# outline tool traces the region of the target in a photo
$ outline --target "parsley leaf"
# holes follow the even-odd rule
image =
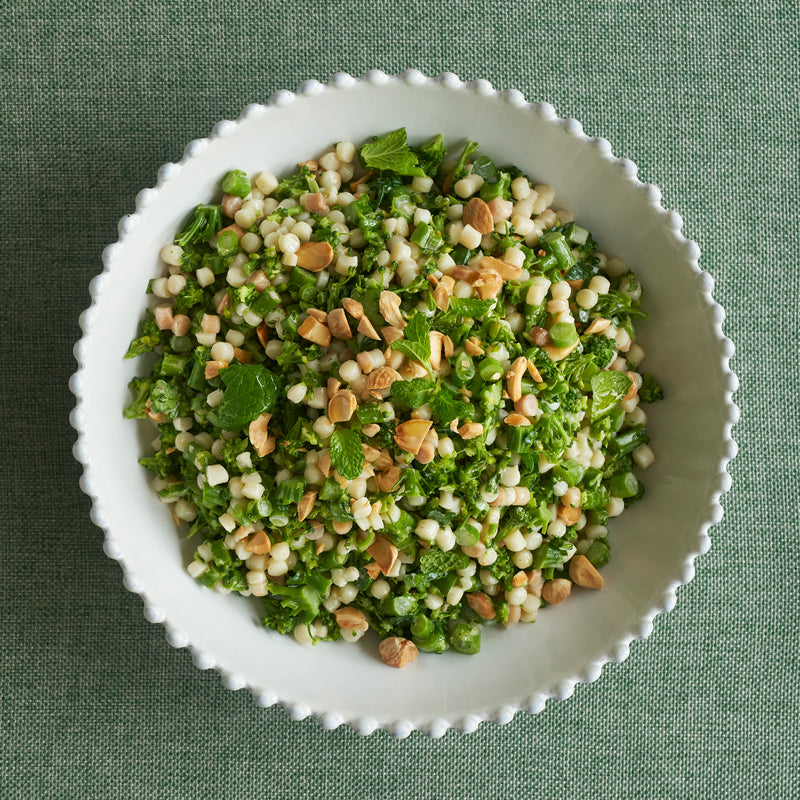
[[[281,386],[279,377],[261,365],[233,364],[220,372],[220,376],[225,388],[222,403],[213,411],[215,424],[224,429],[234,431],[239,430],[263,413],[273,409],[278,398]]]
[[[406,128],[402,127],[371,143],[366,144],[361,148],[360,157],[363,164],[367,167],[383,170],[390,170],[400,175],[413,176],[425,176],[424,172],[418,165],[417,157],[407,144]]]
[[[330,452],[331,464],[342,477],[348,480],[354,480],[360,476],[364,463],[364,457],[361,439],[354,431],[347,429],[338,429],[333,432],[330,441]]]
[[[631,387],[631,379],[625,374],[612,370],[604,370],[593,376],[591,380],[591,387],[593,396],[592,409],[592,420],[596,420],[611,412],[619,403]]]

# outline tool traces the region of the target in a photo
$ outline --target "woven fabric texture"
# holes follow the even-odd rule
[[[797,1],[635,0],[346,0],[205,0],[7,0],[0,16],[0,195],[5,218],[0,243],[5,296],[0,402],[4,446],[0,466],[0,799],[307,798],[568,798],[572,800],[698,798],[800,798],[800,566],[796,500],[800,486],[800,405],[797,400],[798,322],[796,287],[800,196]],[[519,715],[507,726],[483,725],[469,737],[451,731],[439,741],[417,734],[398,742],[383,732],[363,739],[347,727],[326,733],[313,719],[293,723],[280,708],[258,709],[246,693],[224,690],[216,673],[195,670],[188,653],[168,647],[162,628],[144,621],[140,599],[124,591],[120,567],[105,557],[70,451],[75,436],[66,419],[74,402],[68,390],[80,312],[89,304],[88,282],[101,269],[100,254],[141,188],[153,185],[161,163],[179,158],[187,141],[207,135],[214,123],[309,78],[326,79],[336,72],[400,71],[413,66],[429,74],[450,71],[549,102],[639,165],[641,178],[662,188],[665,206],[683,214],[686,234],[699,243],[735,344],[742,421],[735,432],[740,447],[724,519],[712,532],[713,549],[697,561],[697,575],[646,642],[634,644],[625,664],[606,667],[600,680],[535,716]]]

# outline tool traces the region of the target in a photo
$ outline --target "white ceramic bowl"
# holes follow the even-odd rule
[[[259,705],[282,704],[294,719],[314,714],[327,729],[346,723],[364,734],[383,727],[399,737],[419,728],[437,737],[451,727],[471,732],[484,718],[506,723],[517,710],[540,711],[549,697],[568,698],[576,683],[596,680],[604,663],[625,659],[631,640],[649,635],[655,615],[674,606],[677,587],[693,577],[693,558],[709,548],[708,528],[723,517],[719,498],[731,483],[725,467],[737,450],[730,434],[738,412],[731,399],[738,382],[727,366],[734,348],[722,332],[723,310],[712,300],[713,279],[698,268],[699,248],[681,236],[681,217],[660,207],[660,190],[638,182],[634,164],[614,157],[606,139],[587,137],[577,121],[559,119],[547,103],[528,104],[518,91],[496,92],[486,80],[466,84],[450,73],[431,79],[411,70],[399,77],[372,71],[362,80],[341,73],[325,85],[310,80],[296,93],[279,91],[268,105],[250,105],[238,120],[219,122],[210,138],[189,143],[181,162],[161,167],[156,188],[138,193],[135,213],[119,221],[120,240],[104,250],[104,271],[91,282],[92,306],[80,317],[84,336],[74,349],[79,368],[70,385],[78,401],[71,420],[79,434],[74,455],[85,466],[81,487],[93,500],[92,520],[106,532],[105,552],[123,566],[126,588],[142,596],[148,620],[165,624],[170,645],[190,648],[197,667],[218,669],[228,689],[249,688]],[[602,250],[625,259],[644,283],[649,319],[641,325],[640,340],[647,351],[646,368],[663,383],[667,399],[648,410],[656,462],[646,473],[647,496],[611,526],[613,558],[604,571],[606,588],[600,593],[578,593],[568,603],[543,611],[535,625],[520,625],[509,631],[486,629],[480,656],[425,655],[403,670],[389,670],[377,657],[375,643],[302,645],[260,627],[258,600],[217,594],[197,584],[184,570],[190,553],[137,461],[153,432],[121,417],[130,395],[125,385],[141,366],[122,357],[144,310],[146,281],[160,272],[158,252],[196,203],[212,199],[221,175],[230,168],[281,173],[340,139],[358,141],[405,125],[412,143],[441,132],[450,144],[471,137],[500,162],[513,163],[556,190],[556,207],[566,207],[594,234]]]

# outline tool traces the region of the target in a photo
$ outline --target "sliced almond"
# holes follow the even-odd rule
[[[480,271],[461,265],[457,265],[451,269],[449,275],[455,279],[456,281],[461,280],[472,284],[480,275]]]
[[[414,455],[417,454],[426,436],[432,425],[431,420],[414,419],[401,423],[397,426],[395,431],[394,440],[399,448]]]
[[[447,335],[443,335],[442,339],[442,343],[444,355],[445,359],[449,359],[453,356],[455,347],[451,337]]]
[[[478,197],[474,197],[463,207],[462,220],[465,225],[470,225],[482,235],[492,233],[494,229],[494,222],[492,213],[487,203]]]
[[[223,314],[223,311],[230,310],[231,304],[230,295],[226,292],[220,300],[215,309],[217,314]]]
[[[327,324],[332,336],[337,339],[342,340],[349,340],[353,335],[344,308],[337,308],[327,313]]]
[[[298,162],[297,166],[301,168],[304,166],[308,168],[310,171],[315,172],[319,171],[319,166],[316,160],[310,159],[312,160],[307,160],[302,162]]]
[[[528,593],[537,596],[541,596],[541,592],[544,585],[544,579],[541,570],[533,570],[528,573],[529,577],[527,588]]]
[[[394,464],[391,453],[386,448],[382,449],[379,457],[374,463],[375,470],[385,470]]]
[[[326,199],[319,191],[314,193],[307,193],[301,197],[301,203],[306,210],[306,211],[314,213],[322,213],[328,210]]]
[[[496,223],[509,219],[513,212],[513,204],[501,197],[494,197],[488,204],[490,210],[492,214],[493,220]]]
[[[326,348],[330,345],[331,339],[331,333],[328,327],[312,316],[308,316],[298,328],[298,333],[304,338],[322,347]]]
[[[622,403],[631,400],[638,395],[639,387],[637,380],[637,374],[627,370],[626,375],[631,381],[631,385],[627,393],[623,398]]]
[[[329,451],[325,450],[319,457],[317,461],[317,467],[323,474],[326,478],[331,476],[331,460]]]
[[[403,332],[399,329],[393,326],[385,326],[380,329],[380,332],[387,344],[391,345],[393,342],[403,338]]]
[[[571,288],[574,293],[584,287],[584,279],[578,279],[576,280],[566,280],[567,283]]]
[[[399,296],[395,292],[387,291],[382,291],[379,300],[379,309],[381,314],[389,325],[402,330],[407,324],[400,310],[401,300]]]
[[[372,580],[376,580],[381,573],[379,566],[374,561],[367,564],[365,568],[369,576]]]
[[[268,327],[266,323],[262,322],[257,329],[257,336],[262,347],[266,347],[269,340]]]
[[[153,421],[160,424],[168,421],[168,417],[161,412],[152,412],[150,406],[150,400],[148,399],[145,405],[145,410],[148,417]]]
[[[481,345],[482,343],[475,337],[470,337],[465,342],[464,347],[467,354],[471,356],[476,356],[483,355],[485,352]]]
[[[515,404],[522,396],[522,379],[527,369],[527,359],[521,355],[513,363],[507,375],[507,389],[509,397]]]
[[[297,266],[312,272],[318,272],[329,266],[333,259],[334,252],[330,244],[324,240],[319,242],[302,242],[296,252],[297,262]]]
[[[229,366],[229,362],[225,360],[208,360],[205,365],[204,375],[207,380],[218,376],[220,370]]]
[[[390,493],[400,480],[400,468],[393,465],[382,471],[375,474],[375,479],[376,485],[379,491]]]
[[[575,525],[579,520],[582,512],[579,507],[566,506],[560,503],[557,509],[557,516],[565,525],[570,526]]]
[[[367,381],[367,391],[374,396],[382,397],[381,390],[391,387],[394,382],[398,380],[402,380],[400,373],[388,366],[384,366],[370,372]]]
[[[480,266],[481,270],[492,270],[496,272],[505,280],[509,281],[518,280],[522,272],[521,268],[503,260],[489,256],[483,256],[480,261]]]
[[[493,270],[483,270],[473,282],[473,286],[481,299],[488,299],[496,297],[502,289],[503,285],[503,280],[499,273]]]
[[[517,587],[523,586],[528,583],[529,577],[527,573],[523,571],[519,571],[513,576],[512,581],[512,586]]]
[[[357,331],[363,335],[380,342],[380,338],[371,322],[365,314],[360,320]]]
[[[265,531],[261,530],[252,535],[244,546],[244,550],[251,553],[259,555],[265,554],[269,552],[271,547],[271,542]]]
[[[577,340],[567,347],[561,348],[556,347],[553,345],[548,345],[543,348],[552,362],[557,362],[562,360],[576,348],[580,342],[580,339],[575,339]]]
[[[508,609],[507,618],[503,624],[507,628],[518,623],[521,617],[521,605],[509,605]]]
[[[327,382],[326,387],[328,398],[331,398],[341,387],[341,383],[336,377],[330,376]]]
[[[355,320],[359,320],[364,316],[363,306],[360,302],[351,298],[344,298],[342,301],[342,305],[349,315],[350,314]]]
[[[376,435],[380,432],[380,425],[373,423],[362,426],[362,431],[364,435],[371,438]]]
[[[443,339],[443,334],[438,331],[429,331],[429,337],[431,354],[430,357],[430,363],[434,370],[438,370],[441,366]]]
[[[575,555],[571,560],[569,564],[569,573],[570,577],[574,583],[582,587],[592,589],[602,589],[604,585],[604,579],[587,557],[582,555]]]
[[[567,599],[570,594],[572,584],[570,580],[559,578],[553,580],[547,581],[544,585],[541,591],[541,596],[551,605],[557,605]]]
[[[332,422],[336,423],[350,421],[357,408],[358,402],[353,392],[349,390],[340,390],[331,395],[328,405],[328,416]]]
[[[242,364],[247,364],[252,362],[252,356],[250,352],[241,348],[234,346],[234,357],[238,362]]]
[[[269,281],[265,274],[262,270],[257,270],[248,277],[247,283],[252,284],[259,293],[262,293],[270,286]]]
[[[522,396],[519,400],[514,403],[515,411],[524,416],[529,418],[537,416],[539,409],[538,398],[532,394],[527,394]]]
[[[485,620],[494,619],[496,616],[496,611],[489,597],[484,592],[474,592],[465,595],[467,601],[472,610]]]
[[[544,382],[542,377],[538,369],[532,360],[528,358],[527,364],[527,368],[529,373],[535,382],[540,383]]]
[[[588,335],[602,332],[609,328],[611,324],[610,320],[602,318],[595,318],[583,332]]]
[[[383,661],[388,665],[397,668],[402,668],[417,658],[419,652],[417,646],[409,640],[402,637],[390,637],[381,641],[379,648],[379,653]]]
[[[396,562],[398,555],[398,548],[390,541],[382,536],[376,536],[375,540],[367,547],[367,553],[374,559],[380,570],[384,575],[388,574]]]
[[[298,520],[303,521],[310,515],[314,507],[318,493],[315,489],[304,493],[297,506],[298,514]]]
[[[436,445],[427,440],[424,440],[414,458],[418,463],[425,464],[429,464],[434,460],[436,453]]]
[[[334,612],[337,624],[341,629],[359,631],[365,631],[369,629],[369,624],[364,614],[361,610],[351,607],[339,607]]]
[[[335,532],[340,535],[345,535],[351,531],[353,525],[352,521],[346,520],[348,521],[335,521],[332,523],[332,527]]]
[[[265,412],[251,422],[248,427],[248,437],[256,453],[260,457],[264,457],[274,450],[275,444],[275,439],[269,435],[268,427],[271,417],[271,413]]]
[[[464,424],[458,428],[458,432],[461,437],[466,440],[472,439],[482,435],[483,433],[483,424],[475,422],[470,422]]]
[[[326,325],[328,316],[327,312],[319,309],[313,308],[309,308],[306,313],[310,316],[314,317],[315,319]]]
[[[529,418],[519,413],[511,413],[505,418],[504,422],[509,425],[516,427],[524,427],[532,424]]]
[[[411,380],[428,376],[428,371],[421,363],[415,360],[411,360],[406,362],[401,371],[401,377],[405,380]]]

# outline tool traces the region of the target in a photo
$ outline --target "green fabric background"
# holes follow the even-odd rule
[[[716,0],[631,2],[624,0],[279,1],[10,0],[0,16],[0,192],[3,214],[0,254],[5,300],[2,316],[0,550],[0,800],[39,798],[417,798],[637,798],[800,798],[800,560],[798,552],[799,439],[797,266],[800,139],[798,135],[798,2]],[[395,73],[413,65],[431,75],[446,70],[523,91],[530,100],[547,100],[639,165],[641,178],[662,188],[665,206],[681,212],[728,315],[726,330],[736,344],[742,418],[725,520],[712,531],[713,549],[697,561],[697,575],[646,642],[635,644],[625,664],[607,667],[599,681],[534,717],[519,714],[508,726],[485,725],[468,737],[452,731],[439,741],[417,734],[399,742],[382,732],[365,739],[346,728],[327,733],[312,719],[293,723],[280,708],[258,709],[247,693],[225,691],[216,673],[195,670],[188,653],[168,647],[162,628],[144,621],[140,599],[124,591],[119,566],[105,557],[71,453],[69,377],[75,367],[71,351],[103,246],[116,239],[116,221],[132,209],[137,190],[154,184],[159,164],[179,158],[187,141],[208,134],[214,123],[303,80],[375,68]]]

